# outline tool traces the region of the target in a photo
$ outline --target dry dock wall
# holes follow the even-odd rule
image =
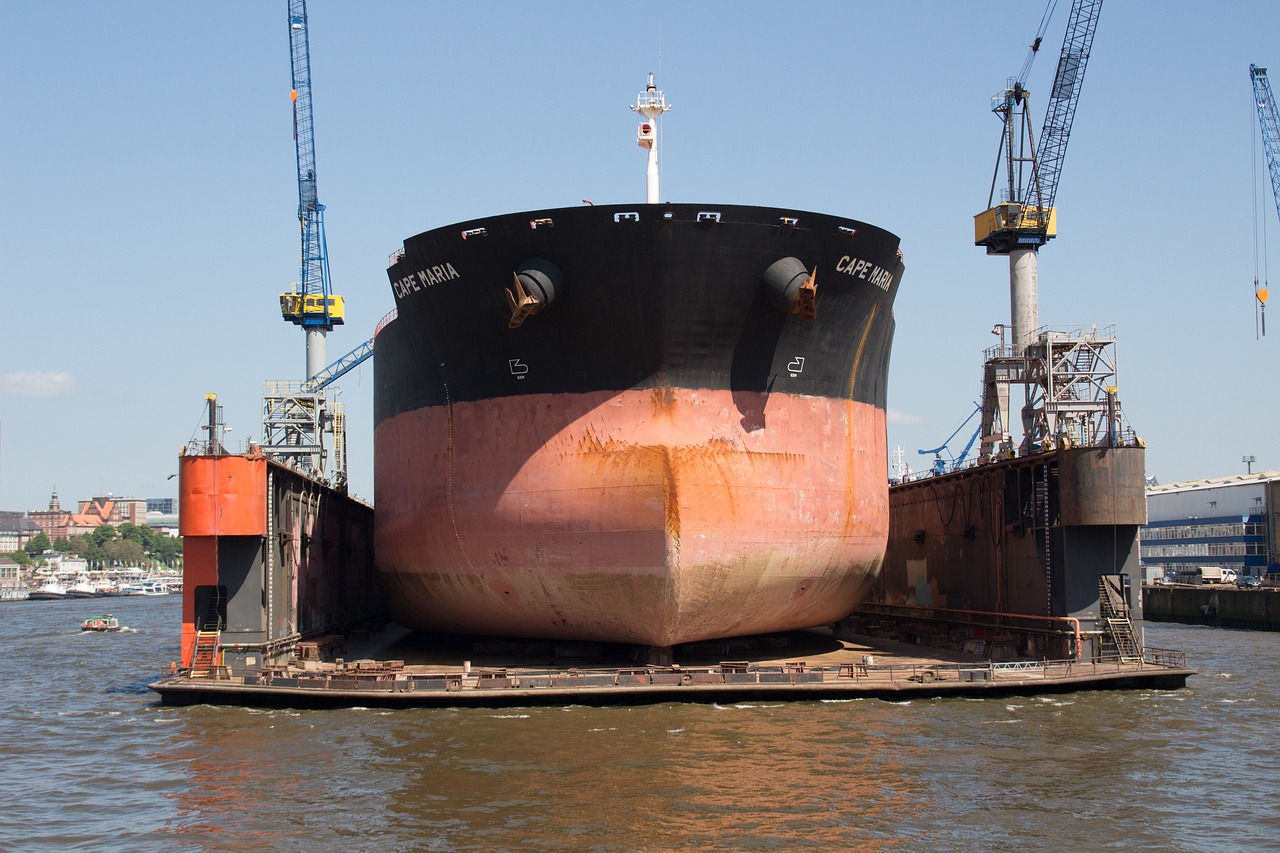
[[[1142,619],[1138,532],[1145,520],[1145,451],[1139,447],[1064,449],[967,468],[944,476],[928,477],[893,486],[890,491],[890,531],[884,567],[870,602],[912,607],[1078,619],[1087,633],[1100,621],[1099,594],[1101,576],[1120,576],[1134,623]]]
[[[382,603],[374,572],[373,508],[303,474],[256,455],[180,456],[180,531],[184,541],[184,587],[182,645],[182,667],[194,666],[199,635],[217,633],[220,658],[209,663],[231,666],[262,666],[293,650],[298,641],[336,631],[381,611]]]

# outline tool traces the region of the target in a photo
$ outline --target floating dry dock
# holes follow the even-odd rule
[[[1011,695],[1107,689],[1177,689],[1192,675],[1183,652],[1147,648],[1141,656],[1092,659],[991,661],[963,655],[919,656],[926,650],[906,644],[872,639],[838,640],[828,637],[825,644],[808,646],[803,660],[772,659],[687,663],[663,667],[549,666],[472,666],[471,662],[407,662],[403,660],[301,661],[238,675],[219,667],[197,673],[180,670],[149,686],[160,694],[163,704],[214,704],[304,707],[376,706],[403,707],[649,704],[670,701],[716,702]]]

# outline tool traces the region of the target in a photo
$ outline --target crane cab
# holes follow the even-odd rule
[[[1001,254],[1020,247],[1039,246],[1056,236],[1056,208],[1044,208],[1033,206],[1025,206],[1016,202],[1004,202],[975,216],[975,245],[985,246],[990,254]]]
[[[337,295],[309,294],[305,295],[291,292],[280,295],[281,312],[284,319],[300,325],[340,325],[345,323],[345,306],[343,297]]]

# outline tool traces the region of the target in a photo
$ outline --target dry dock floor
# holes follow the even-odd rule
[[[674,665],[645,666],[627,658],[627,649],[585,644],[435,637],[393,628],[376,634],[323,640],[301,646],[302,659],[240,675],[222,667],[203,673],[179,671],[151,685],[165,704],[413,707],[596,704],[644,704],[669,701],[708,702],[874,698],[903,700],[918,697],[1054,693],[1102,689],[1177,689],[1193,674],[1180,651],[1148,650],[1139,658],[1051,661],[1037,660],[993,661],[977,655],[864,636],[834,636],[830,630],[800,631],[778,636],[695,644],[677,648]]]

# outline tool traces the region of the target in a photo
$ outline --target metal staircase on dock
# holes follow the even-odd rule
[[[216,631],[197,631],[196,640],[190,672],[190,678],[210,677],[216,668],[220,633]]]
[[[1099,577],[1099,607],[1100,621],[1104,627],[1104,641],[1109,638],[1122,662],[1137,663],[1143,661],[1143,652],[1137,641],[1130,616],[1130,608],[1123,595],[1120,575],[1104,575]]]

